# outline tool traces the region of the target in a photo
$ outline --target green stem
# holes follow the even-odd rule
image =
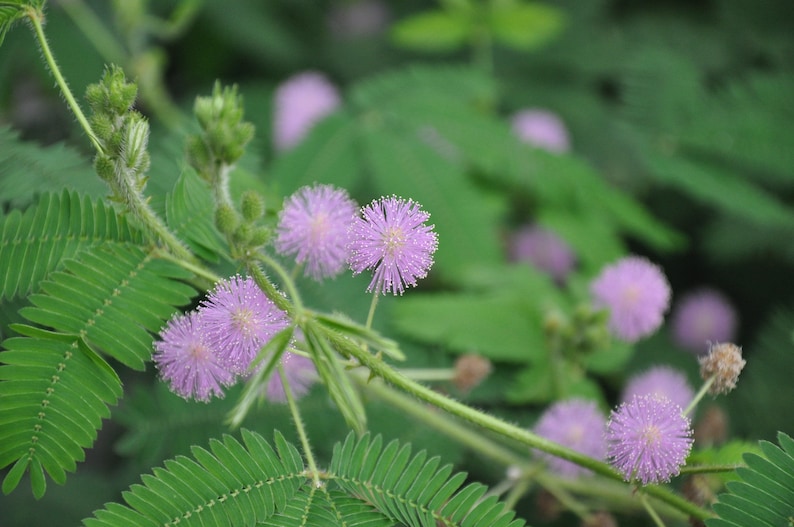
[[[708,391],[716,379],[716,374],[705,381],[698,392],[693,398],[686,408],[682,411],[682,415],[686,416],[688,414],[693,411],[696,406],[705,395]]]
[[[260,251],[255,254],[257,259],[275,272],[281,280],[283,286],[286,290],[288,295],[292,300],[292,306],[289,308],[298,313],[304,313],[304,308],[302,300],[293,280],[283,267],[266,253]],[[282,309],[290,313],[290,311],[282,307]],[[279,297],[283,298],[279,293]],[[275,292],[275,287],[273,287]]]
[[[258,265],[254,262],[249,262],[246,266],[249,274],[264,293],[269,298],[275,303],[278,308],[285,312],[294,320],[296,311],[300,302],[293,297],[295,305],[282,295]],[[261,260],[270,260],[265,255],[257,253],[257,257]],[[290,286],[286,286],[291,295]]]
[[[371,329],[374,318],[374,314],[378,303],[379,295],[377,291],[373,295],[366,322],[366,328]]]
[[[528,492],[531,487],[531,482],[529,478],[522,478],[516,482],[508,494],[502,501],[506,509],[514,509],[519,500]]]
[[[726,464],[722,465],[703,465],[685,466],[680,469],[681,474],[698,474],[723,473],[732,472],[739,468],[745,467],[747,465],[739,464]]]
[[[157,257],[163,259],[170,261],[191,272],[200,277],[204,278],[213,284],[214,284],[222,280],[222,277],[221,277],[210,270],[193,262],[178,258],[166,251],[155,250],[153,254]]]
[[[609,465],[541,437],[528,430],[517,427],[493,416],[483,413],[432,390],[407,378],[387,365],[379,358],[340,338],[335,340],[335,344],[368,368],[374,374],[397,387],[431,404],[463,419],[507,438],[525,445],[573,462],[596,473],[618,481],[623,481],[622,477]],[[645,492],[693,517],[700,519],[711,518],[711,513],[675,494],[665,487],[655,486],[646,486]]]
[[[98,153],[102,154],[104,151],[92,128],[73,95],[54,58],[43,29],[42,22],[44,16],[42,11],[29,8],[26,13],[32,24],[45,59],[51,73],[55,79],[67,103],[91,142]]]
[[[654,522],[657,527],[666,527],[663,521],[654,509],[651,504],[647,499],[644,493],[640,489],[640,499],[642,504]]]
[[[288,379],[280,362],[277,367],[289,408],[291,413],[304,451],[315,488],[320,487],[320,476],[308,439],[298,406],[295,402]]]

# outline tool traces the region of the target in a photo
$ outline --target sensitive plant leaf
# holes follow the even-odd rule
[[[498,295],[482,294],[444,294],[407,296],[398,304],[393,307],[393,324],[400,333],[419,341],[440,345],[456,353],[476,353],[493,360],[527,364],[535,362],[545,353],[545,338],[542,326],[542,316],[538,311],[538,306],[526,297],[520,295],[503,293]]]
[[[496,40],[511,47],[524,51],[529,51],[539,48],[559,35],[565,24],[565,15],[561,10],[553,6],[536,3],[508,2],[506,3],[496,3],[489,17],[489,24]]]
[[[44,193],[35,205],[22,212],[15,210],[0,219],[0,277],[2,281],[2,293],[0,299],[25,296],[39,287],[40,282],[52,272],[61,267],[66,259],[74,257],[81,250],[104,244],[112,245],[129,242],[141,243],[142,238],[139,232],[131,227],[125,218],[101,202],[80,195],[75,192],[64,191],[60,194]]]
[[[391,39],[397,45],[402,47],[421,51],[438,52],[453,51],[462,47],[470,36],[472,29],[472,22],[465,12],[434,10],[421,13],[402,20],[394,24],[391,29]]]
[[[11,1],[4,4],[18,4],[18,6],[8,5],[0,7],[0,44],[1,46],[6,35],[16,22],[24,18],[25,16],[24,8],[24,3],[20,1]]]
[[[27,207],[43,189],[64,188],[80,192],[95,197],[100,197],[107,192],[107,184],[95,176],[89,159],[76,150],[62,143],[51,145],[45,147],[19,138],[19,134],[13,129],[6,127],[0,127],[0,143],[4,146],[0,151],[0,199],[12,208]]]
[[[280,154],[273,163],[269,177],[283,195],[288,195],[303,186],[318,183],[332,183],[343,188],[352,188],[360,172],[360,163],[357,142],[359,133],[358,125],[346,111],[338,111],[314,126],[308,135],[298,146],[287,152]]]
[[[81,253],[78,258],[65,262],[65,270],[53,273],[50,278],[41,284],[42,293],[29,296],[33,307],[22,308],[21,314],[28,320],[64,333],[81,336],[88,342],[131,368],[142,370],[152,351],[152,333],[159,331],[164,323],[176,311],[176,307],[186,305],[196,291],[180,281],[192,277],[190,273],[173,263],[154,258],[135,246],[114,246],[101,246]]]
[[[728,492],[719,495],[718,500],[712,507],[720,518],[706,520],[707,527],[722,527],[728,525],[739,527],[762,525],[773,526],[789,524],[794,514],[794,457],[791,451],[777,446],[767,441],[760,441],[759,445],[762,455],[747,453],[743,457],[748,467],[736,469],[736,474],[742,481],[731,481],[726,484]],[[790,448],[792,444],[792,437],[780,432],[777,439],[780,444]]]
[[[221,236],[214,224],[213,216],[210,212],[214,210],[214,201],[207,185],[191,169],[187,169],[180,176],[176,183],[172,192],[168,195],[166,203],[166,218],[169,226],[174,234],[187,242],[193,252],[210,261],[217,261],[218,255],[224,252],[224,244]]]
[[[43,495],[46,485],[43,475],[45,471],[58,484],[65,483],[66,473],[75,470],[76,462],[84,460],[84,450],[92,445],[103,420],[109,417],[108,405],[115,405],[122,393],[120,380],[111,367],[78,336],[53,333],[30,327],[14,326],[18,330],[28,336],[9,338],[2,344],[6,351],[0,352],[0,397],[3,401],[0,410],[0,468],[15,462],[15,466],[7,475],[2,489],[6,494],[16,487],[22,474],[29,469],[36,497]]]
[[[110,527],[126,525],[214,525],[223,526],[261,524],[281,527],[332,526],[384,527],[399,524],[414,527],[521,527],[525,525],[493,498],[481,499],[486,489],[479,483],[462,488],[466,478],[464,473],[453,474],[450,465],[439,467],[439,458],[428,458],[423,451],[411,457],[411,446],[394,441],[384,446],[381,437],[367,434],[358,439],[352,432],[343,443],[335,443],[329,469],[318,474],[321,485],[315,485],[312,474],[308,473],[297,449],[276,432],[274,448],[257,433],[242,430],[242,442],[227,435],[222,441],[211,440],[209,450],[193,446],[191,457],[179,456],[166,462],[122,494],[126,504],[110,503],[82,523],[89,527]]]

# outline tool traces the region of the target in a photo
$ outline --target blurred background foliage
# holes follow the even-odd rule
[[[49,5],[46,32],[75,94],[97,80],[107,62],[119,63],[141,86],[139,109],[150,117],[153,128],[149,191],[156,209],[165,210],[167,194],[178,190],[201,202],[209,194],[184,167],[184,137],[196,127],[189,116],[195,96],[209,93],[215,80],[238,84],[257,134],[234,175],[237,189],[253,185],[267,196],[275,214],[282,197],[315,180],[347,187],[362,202],[385,193],[411,196],[431,212],[441,241],[435,269],[417,291],[381,301],[375,327],[402,340],[410,368],[450,368],[458,354],[475,352],[493,360],[494,372],[483,384],[465,394],[446,381],[437,388],[529,427],[554,394],[546,383],[548,367],[543,324],[550,310],[569,312],[587,297],[588,282],[604,264],[632,251],[647,256],[663,266],[676,296],[703,285],[721,290],[739,310],[739,343],[749,361],[737,391],[715,402],[728,411],[730,435],[743,440],[772,439],[778,429],[794,435],[794,346],[794,243],[794,9],[788,0],[658,1],[613,0],[526,2],[513,1],[237,0],[62,0]],[[223,417],[235,401],[234,393],[209,405],[186,403],[167,391],[150,368],[144,374],[121,370],[126,394],[85,462],[63,487],[52,486],[41,504],[21,491],[0,498],[0,525],[74,524],[162,461],[225,432]],[[106,191],[91,169],[89,148],[43,68],[31,34],[19,28],[9,33],[0,53],[0,198],[4,212],[34,204],[38,192],[68,187],[98,197]],[[627,375],[661,362],[681,367],[695,384],[698,370],[691,354],[675,347],[667,329],[631,348],[617,342],[564,375],[562,394],[594,397],[608,409]],[[323,71],[343,92],[344,107],[319,124],[295,150],[278,154],[272,146],[273,93],[279,82],[305,69]],[[505,242],[513,228],[534,221],[558,232],[576,252],[579,267],[563,288],[532,268],[508,263]],[[422,447],[480,478],[500,479],[502,472],[474,459],[432,430],[373,397],[367,402],[371,428]],[[560,116],[571,134],[572,151],[562,156],[522,146],[510,131],[509,115],[525,107],[544,108]],[[300,283],[312,305],[364,319],[369,301],[364,277],[342,277],[329,284]],[[317,388],[302,405],[320,459],[348,432],[325,394]],[[295,440],[286,410],[266,404],[244,424],[270,438],[275,427]],[[3,336],[23,300],[4,300],[0,308]],[[533,503],[519,505],[519,515],[538,522]]]

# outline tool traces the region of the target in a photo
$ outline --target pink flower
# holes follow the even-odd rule
[[[424,224],[430,217],[416,202],[392,196],[379,199],[361,209],[361,216],[355,219],[350,229],[349,264],[355,275],[367,269],[374,269],[373,278],[367,290],[382,293],[402,294],[406,286],[416,286],[417,279],[425,277],[433,262],[433,254],[437,248],[437,235],[433,230],[434,226]]]
[[[280,362],[286,376],[292,395],[296,400],[306,394],[317,379],[317,373],[312,360],[303,356],[285,351],[281,357]],[[286,403],[286,396],[280,374],[276,369],[271,376],[266,389],[268,400],[282,403]]]
[[[570,150],[570,142],[567,130],[561,119],[549,111],[538,109],[525,109],[516,113],[512,118],[512,128],[515,135],[522,141],[538,148],[542,148],[555,153],[563,153]]]
[[[666,398],[682,408],[686,408],[693,399],[694,392],[683,373],[667,366],[657,366],[630,378],[624,389],[622,398],[623,402],[629,401],[639,395],[649,395]]]
[[[543,413],[535,427],[535,431],[538,435],[596,459],[604,459],[606,454],[606,446],[604,438],[606,419],[604,415],[599,411],[594,402],[583,399],[571,399],[553,404]],[[572,462],[543,453],[538,454],[547,460],[550,469],[562,477],[573,478],[590,473],[588,470]]]
[[[553,231],[534,225],[527,225],[511,235],[509,248],[510,256],[513,261],[525,262],[548,274],[559,283],[563,283],[568,274],[572,271],[575,265],[575,257],[573,252],[566,242],[556,235]]]
[[[222,386],[229,386],[236,381],[235,375],[220,365],[219,358],[207,343],[203,334],[198,327],[196,313],[174,316],[160,333],[160,340],[154,342],[155,351],[153,358],[163,380],[168,382],[172,391],[184,398],[192,398],[207,402],[212,396],[223,397],[224,393]]]
[[[662,325],[664,313],[668,309],[671,293],[667,279],[660,268],[645,258],[630,256],[604,268],[597,278],[591,283],[591,292],[596,307],[609,309],[610,313],[609,327],[613,334],[627,342],[634,342],[656,331]]]
[[[686,295],[677,303],[672,315],[671,326],[674,341],[682,347],[698,353],[706,353],[711,342],[725,342],[732,341],[735,335],[736,325],[736,314],[735,310],[728,300],[719,292],[711,289],[702,289]]]
[[[278,235],[274,245],[279,253],[287,255],[295,255],[297,263],[306,265],[305,273],[318,281],[325,277],[333,277],[340,273],[344,267],[348,257],[347,244],[347,231],[356,214],[356,204],[345,191],[328,185],[317,185],[313,187],[303,187],[287,199],[279,216]]]
[[[299,143],[315,124],[334,111],[340,106],[340,98],[336,89],[320,72],[304,72],[288,79],[276,89],[274,104],[274,143],[277,150],[283,151],[291,149]]]

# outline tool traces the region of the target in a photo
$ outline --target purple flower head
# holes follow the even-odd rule
[[[735,310],[728,300],[720,293],[711,289],[702,289],[687,294],[677,303],[672,316],[671,325],[674,341],[682,347],[698,353],[705,353],[708,349],[710,342],[721,342],[732,341],[735,335],[736,325],[736,314]]]
[[[276,90],[274,104],[274,144],[277,150],[283,151],[288,150],[297,145],[316,123],[337,109],[340,105],[340,98],[336,89],[323,74],[311,71],[298,74],[284,81]]]
[[[523,142],[555,153],[564,153],[570,149],[570,142],[567,130],[561,119],[556,115],[548,111],[539,109],[525,109],[515,113],[511,120],[513,133]]]
[[[437,234],[433,231],[434,226],[425,224],[430,215],[421,209],[420,205],[413,201],[391,196],[376,200],[361,209],[361,216],[356,218],[350,227],[349,264],[355,275],[367,269],[374,269],[373,279],[366,290],[378,293],[402,294],[407,285],[415,286],[418,278],[424,278],[433,263],[433,254],[437,248]]]
[[[284,206],[279,217],[275,247],[278,252],[285,255],[296,255],[296,262],[306,266],[305,274],[319,281],[323,278],[337,276],[343,269],[348,258],[347,243],[348,229],[356,214],[356,204],[344,190],[328,185],[317,185],[313,187],[304,187],[285,200]]]
[[[222,386],[228,386],[234,383],[236,379],[232,373],[220,365],[218,358],[206,341],[197,321],[196,312],[173,317],[160,334],[160,340],[154,342],[155,351],[153,358],[163,380],[168,382],[172,391],[184,398],[192,398],[206,402],[213,396],[224,397]]]
[[[599,411],[594,402],[576,398],[555,403],[544,412],[535,427],[535,431],[538,435],[596,459],[604,459],[606,455],[606,447],[604,436],[606,421],[605,416]],[[587,469],[566,460],[545,453],[539,452],[540,456],[546,460],[550,469],[554,472],[563,477],[572,479],[590,473]]]
[[[662,325],[664,312],[668,309],[671,293],[667,279],[660,268],[643,257],[630,256],[604,268],[598,277],[591,283],[591,290],[596,308],[607,308],[610,312],[609,327],[613,334],[626,342],[634,342],[656,331]]]
[[[623,403],[632,400],[635,396],[648,395],[666,398],[682,408],[686,408],[692,400],[694,393],[684,374],[668,366],[656,366],[641,374],[631,377],[624,389],[622,397]]]
[[[678,474],[680,467],[684,464],[693,444],[692,433],[689,420],[681,414],[681,407],[667,399],[650,395],[636,396],[613,411],[607,426],[607,454],[609,461],[623,476],[626,481],[637,480],[643,484],[666,482],[673,476]]]
[[[282,367],[287,378],[291,392],[294,398],[299,398],[306,394],[317,379],[317,373],[314,365],[311,359],[303,356],[285,351],[280,359]],[[286,396],[279,371],[275,370],[270,378],[266,390],[268,400],[282,403],[286,403]]]
[[[199,307],[199,323],[206,337],[207,344],[217,353],[221,364],[235,374],[244,374],[262,346],[268,342],[275,333],[287,327],[289,320],[286,314],[282,311],[267,297],[250,277],[244,279],[235,275],[230,279],[218,283],[207,299]]]
[[[573,252],[565,241],[558,237],[553,231],[534,225],[527,225],[513,233],[510,239],[509,248],[511,260],[521,262],[525,262],[553,277],[559,283],[563,283],[568,274],[572,271],[575,265],[575,257]]]

